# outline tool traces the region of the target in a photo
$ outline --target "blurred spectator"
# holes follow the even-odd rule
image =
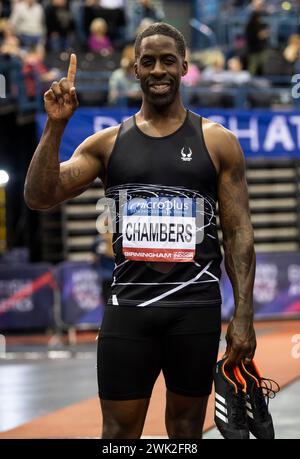
[[[227,63],[227,69],[225,69],[225,57],[219,50],[215,50],[211,58],[211,63],[202,71],[201,78],[201,84],[203,87],[208,87],[210,89],[206,93],[202,91],[201,97],[198,97],[198,103],[202,106],[217,106],[227,108],[235,106],[240,103],[241,106],[244,101],[247,93],[241,90],[237,91],[235,87],[246,85],[250,82],[252,78],[249,72],[244,70],[239,56],[233,56]]]
[[[198,0],[199,16],[200,20],[205,24],[211,27],[213,23],[218,17],[220,13],[220,9],[223,3],[227,4],[229,2],[224,2],[221,0],[216,0],[204,1]]]
[[[114,256],[112,246],[112,233],[104,233],[102,234],[98,234],[93,244],[92,249],[94,256],[94,265],[98,273],[101,280],[102,288],[102,294],[105,306],[111,294],[112,274],[114,269]]]
[[[184,104],[186,105],[190,104],[193,105],[198,101],[197,95],[197,91],[193,91],[192,88],[196,88],[199,84],[201,79],[201,73],[197,65],[191,61],[191,54],[189,49],[187,47],[186,52],[186,59],[188,63],[188,70],[187,74],[183,77],[181,79],[182,84],[181,89],[181,93]]]
[[[31,100],[36,98],[43,94],[45,90],[49,88],[49,83],[52,82],[60,77],[60,72],[55,69],[49,70],[44,63],[44,56],[45,52],[43,46],[39,45],[35,45],[30,48],[25,54],[23,58],[23,65],[22,72],[24,79],[27,99]]]
[[[90,26],[92,22],[95,18],[101,18],[105,20],[108,26],[107,33],[111,41],[113,46],[119,46],[124,43],[124,39],[123,39],[125,23],[126,23],[124,9],[122,8],[107,8],[103,7],[101,1],[97,0],[85,0],[85,2],[82,13],[83,17],[83,27],[86,37],[88,37],[90,30]]]
[[[251,78],[251,74],[247,71],[243,69],[242,61],[241,60],[239,56],[232,56],[227,62],[227,70],[224,75],[224,80],[229,83],[231,83],[237,85],[242,85],[247,83],[250,82]]]
[[[247,71],[243,70],[243,68],[241,60],[238,56],[234,56],[228,60],[227,65],[227,69],[225,69],[225,62],[224,57],[216,55],[214,65],[205,69],[202,75],[204,81],[209,81],[213,83],[217,83],[222,84],[223,87],[227,86],[231,86],[242,85],[250,82],[251,78],[251,74]]]
[[[292,34],[289,39],[288,42],[287,47],[283,50],[283,55],[286,61],[294,65],[294,71],[299,72],[300,72],[300,36],[297,34]]]
[[[149,18],[143,18],[135,32],[134,39],[135,39],[137,35],[141,33],[147,28],[155,22],[153,19]]]
[[[124,0],[100,0],[100,6],[104,9],[106,16],[106,21],[108,25],[108,34],[111,41],[114,47],[118,47],[118,49],[122,49],[126,42],[125,37],[126,19],[124,5]]]
[[[113,52],[113,48],[110,40],[107,34],[107,28],[108,30],[107,24],[105,20],[101,18],[97,18],[92,21],[90,28],[90,35],[88,41],[88,46],[90,51],[94,53],[100,54],[106,56]]]
[[[0,0],[0,18],[6,18],[10,16],[11,12],[11,1],[9,0]]]
[[[263,75],[263,68],[266,61],[267,55],[267,49],[268,43],[269,31],[267,27],[262,21],[262,13],[261,8],[262,3],[257,2],[257,9],[252,13],[246,26],[246,30],[245,31],[246,35],[248,58],[248,65],[247,65],[249,72],[253,75]]]
[[[120,66],[121,67],[113,72],[109,80],[109,94],[108,99],[110,104],[116,104],[128,106],[137,106],[141,101],[141,93],[140,86],[135,77],[134,69],[135,55],[133,45],[128,45],[123,51]]]
[[[7,37],[2,43],[0,47],[0,50],[1,54],[6,55],[17,56],[21,56],[22,52],[21,51],[19,40],[17,37],[12,35],[11,37]]]
[[[216,50],[211,52],[210,57],[210,62],[205,68],[202,73],[202,79],[210,81],[214,80],[216,75],[217,75],[224,70],[225,66],[225,58],[223,54],[220,50]]]
[[[0,34],[1,38],[0,51],[0,73],[5,77],[6,91],[6,95],[5,99],[1,99],[1,108],[4,106],[8,106],[15,103],[18,95],[18,82],[21,78],[21,73],[22,61],[21,59],[22,53],[19,40],[14,33],[10,24],[5,18],[0,21]]]
[[[239,8],[244,7],[248,5],[250,0],[231,0],[231,5],[234,7]]]
[[[191,54],[189,49],[187,47],[186,52],[186,59],[188,63],[188,71],[186,75],[181,79],[183,85],[189,87],[197,86],[199,84],[201,77],[201,73],[198,67],[195,63],[191,62]]]
[[[100,13],[104,13],[103,12],[101,8],[100,9],[99,2],[96,0],[85,0],[84,5],[82,10],[83,22],[83,26],[86,38],[87,36],[88,38],[90,31],[90,26],[93,20],[98,17],[102,17],[106,15]]]
[[[147,18],[153,19],[155,21],[159,21],[163,19],[164,17],[164,12],[159,8],[155,5],[154,5],[152,0],[137,0],[133,10],[133,16],[136,22],[137,27],[140,23],[142,19]]]
[[[44,35],[44,12],[42,6],[34,0],[22,0],[14,5],[12,13],[10,17],[10,21],[17,36],[20,38],[22,46],[27,47],[40,43]]]
[[[105,8],[115,9],[118,8],[123,8],[124,6],[124,1],[127,1],[125,0],[100,0],[101,6]]]
[[[164,11],[156,5],[154,5],[152,0],[137,0],[130,15],[130,19],[131,25],[130,24],[131,32],[133,35],[138,28],[142,20],[146,18],[150,19],[154,22],[162,21],[165,16]]]
[[[74,29],[74,23],[72,15],[67,0],[52,0],[50,5],[46,7],[45,15],[46,19],[47,35],[48,43],[51,49],[56,52],[61,52],[65,51],[69,48],[70,44],[70,37]]]
[[[0,24],[0,32],[2,36],[2,38],[0,50],[1,54],[4,54],[16,56],[21,56],[20,40],[18,38],[15,34],[10,24],[7,20],[2,20]]]

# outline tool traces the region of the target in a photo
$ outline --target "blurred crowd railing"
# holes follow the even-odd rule
[[[267,78],[259,76],[245,84],[238,84],[212,81],[208,80],[192,87],[182,86],[182,92],[183,100],[186,105],[205,108],[217,107],[222,108],[299,108],[299,98],[292,97],[292,76],[280,75]],[[43,111],[43,94],[46,89],[44,83],[34,71],[27,73],[26,78],[30,79],[35,88],[35,95],[28,95],[26,84],[17,60],[12,60],[8,71],[2,69],[0,60],[0,73],[6,75],[9,80],[5,99],[0,99],[0,113],[9,107],[19,113]],[[109,82],[112,71],[88,71],[78,70],[76,88],[81,106],[108,106]],[[128,107],[126,97],[118,101],[118,106]]]

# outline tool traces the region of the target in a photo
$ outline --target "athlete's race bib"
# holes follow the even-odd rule
[[[139,261],[166,262],[190,262],[194,260],[196,241],[196,204],[195,200],[191,198],[167,197],[161,198],[135,198],[124,204],[122,218],[123,252],[126,259]]]

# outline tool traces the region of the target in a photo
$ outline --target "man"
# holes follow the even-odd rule
[[[45,33],[44,20],[44,11],[42,6],[34,0],[23,0],[14,4],[10,18],[10,22],[16,34],[20,40],[22,47],[29,48],[32,46],[37,45],[41,43]]]
[[[72,54],[67,78],[53,84],[45,94],[45,108],[48,114],[46,126],[29,168],[25,186],[25,198],[29,207],[40,210],[49,208],[78,194],[98,176],[102,179],[107,197],[116,200],[118,222],[123,221],[113,238],[116,257],[112,295],[105,312],[98,349],[98,368],[99,390],[103,415],[103,438],[137,438],[141,436],[152,389],[159,372],[163,371],[167,386],[166,427],[170,438],[201,438],[208,397],[212,387],[212,370],[217,358],[220,330],[221,301],[219,287],[221,255],[216,230],[215,205],[218,199],[225,254],[225,264],[234,289],[235,313],[227,331],[227,354],[230,365],[253,357],[256,345],[253,323],[252,297],[255,263],[243,154],[234,135],[223,127],[188,111],[183,107],[179,91],[180,81],[187,71],[184,37],[176,29],[166,24],[156,23],[137,36],[135,72],[141,84],[143,99],[140,111],[119,126],[108,128],[89,137],[77,148],[70,160],[59,165],[59,145],[68,120],[78,106],[75,89],[76,57]],[[120,192],[126,193],[126,201],[120,204]],[[200,242],[195,243],[195,232]]]
[[[253,9],[245,28],[245,34],[247,46],[247,69],[252,76],[263,76],[268,56],[268,40],[270,33],[267,24],[264,23],[263,16],[267,14],[265,7],[265,2],[260,0],[254,0],[251,5]]]
[[[135,107],[141,104],[141,93],[140,86],[135,77],[134,67],[135,57],[134,45],[127,45],[123,50],[119,68],[112,72],[108,82],[109,89],[108,100],[110,105],[121,105],[131,107]]]

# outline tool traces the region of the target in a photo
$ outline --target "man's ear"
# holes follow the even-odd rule
[[[182,76],[185,76],[187,74],[188,70],[188,62],[185,60],[184,59],[182,66]]]
[[[137,63],[134,63],[134,71],[135,77],[138,81],[139,79],[138,70]]]

